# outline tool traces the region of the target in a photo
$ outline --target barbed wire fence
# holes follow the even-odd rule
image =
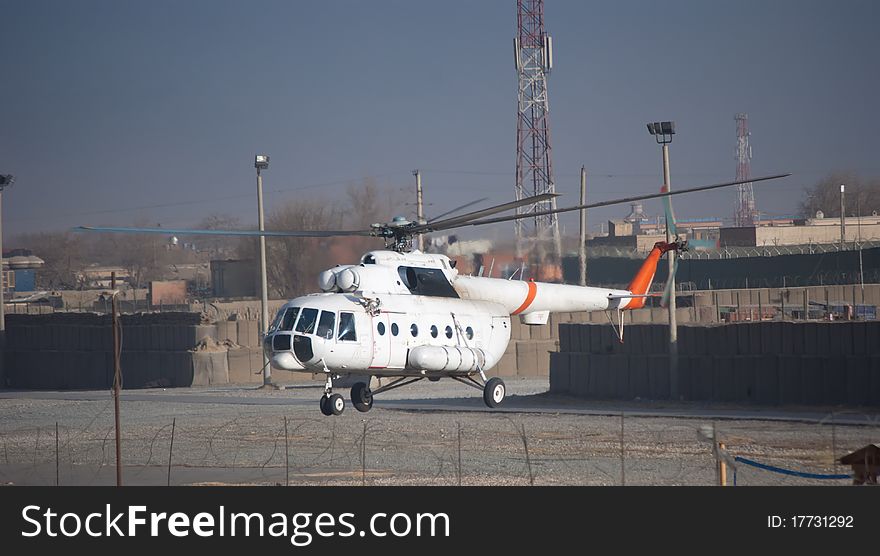
[[[850,470],[836,463],[842,455],[880,439],[880,417],[867,415],[858,426],[838,412],[816,422],[712,420],[648,417],[636,415],[582,416],[559,414],[450,414],[430,423],[391,411],[375,416],[356,415],[348,420],[304,417],[296,412],[281,412],[265,415],[245,412],[211,423],[211,417],[170,417],[123,427],[124,483],[128,485],[223,485],[227,484],[296,485],[711,485],[719,484],[719,458],[728,464],[728,485],[846,485]],[[115,484],[115,459],[112,418],[106,403],[81,425],[63,422],[0,427],[0,484],[81,485]],[[720,452],[712,442],[724,443]]]

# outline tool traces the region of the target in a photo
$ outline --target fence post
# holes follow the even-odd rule
[[[527,439],[525,431],[524,424],[521,424],[521,436],[524,447],[525,454],[526,458],[527,468],[529,476],[529,482],[530,486],[534,486],[534,476],[533,476],[528,447]]]
[[[285,445],[285,450],[286,472],[286,481],[285,486],[289,486],[289,456],[288,433],[288,429],[287,418],[288,417],[284,416]]]
[[[809,294],[808,289],[806,286],[803,291],[803,307],[804,313],[803,320],[809,320]]]
[[[367,428],[366,426],[366,422],[364,419],[363,424],[363,429],[361,447],[361,453],[362,475],[362,486],[365,486],[365,454],[366,432]]]
[[[59,466],[60,468],[59,459],[59,428],[58,423],[56,420],[55,433],[55,439],[56,473],[56,486],[60,486],[60,477]]]
[[[168,464],[167,475],[167,486],[170,486],[171,468],[173,448],[176,424],[176,418],[173,419],[172,427],[171,440],[169,450]]]
[[[719,482],[720,486],[727,486],[727,467],[725,462],[721,454],[722,454],[725,449],[725,445],[723,442],[719,442],[717,451],[718,455],[718,464]]]
[[[458,441],[458,469],[457,467],[458,475],[458,486],[462,485],[461,448],[461,427],[460,422],[457,423],[458,435],[457,433]]]
[[[625,454],[624,431],[624,423],[625,421],[624,412],[621,412],[620,421],[620,451],[621,473],[621,486],[625,486]]]

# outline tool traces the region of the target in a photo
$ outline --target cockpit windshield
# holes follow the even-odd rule
[[[280,326],[281,331],[288,331],[292,330],[298,314],[300,309],[299,307],[291,307],[286,310]]]
[[[295,329],[296,332],[307,334],[314,334],[315,330],[315,327],[319,311],[317,309],[309,308],[305,308],[300,312],[302,313],[301,317],[297,323]]]
[[[268,329],[268,333],[271,333],[277,330],[279,325],[281,322],[287,308],[281,308],[278,312],[271,323]]]

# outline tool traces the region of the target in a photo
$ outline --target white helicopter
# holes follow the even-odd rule
[[[287,237],[372,236],[386,239],[386,249],[367,252],[357,264],[338,265],[319,274],[320,292],[291,299],[280,309],[262,340],[263,349],[273,368],[295,372],[324,373],[327,381],[319,404],[323,415],[339,415],[345,410],[345,399],[333,390],[333,381],[346,374],[365,377],[351,387],[350,400],[359,412],[370,411],[375,395],[425,379],[450,378],[482,390],[485,404],[492,409],[503,402],[507,390],[502,379],[485,375],[501,360],[511,337],[510,317],[519,317],[525,325],[545,325],[551,312],[628,310],[644,307],[660,257],[669,251],[686,249],[686,241],[657,242],[626,290],[460,275],[450,257],[412,250],[412,239],[419,234],[593,208],[732,186],[747,182],[736,181],[569,207],[493,218],[486,217],[550,199],[555,194],[544,194],[441,220],[410,222],[400,217],[387,224],[373,224],[369,230],[303,231],[264,231],[97,227],[78,227],[83,231],[174,234]],[[370,377],[394,379],[389,383],[371,391]],[[787,177],[790,173],[749,179],[754,182]],[[667,220],[674,220],[667,202]],[[622,342],[622,318],[619,335]]]

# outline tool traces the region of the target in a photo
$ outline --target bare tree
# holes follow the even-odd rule
[[[840,217],[840,185],[844,184],[846,188],[846,216],[856,216],[858,211],[863,215],[869,215],[874,211],[880,212],[880,178],[865,178],[850,172],[839,172],[828,175],[806,191],[801,204],[801,214],[806,218],[814,217],[817,211],[822,211],[826,217]]]
[[[82,234],[78,234],[67,232],[45,232],[20,235],[13,240],[13,245],[31,250],[35,255],[43,260],[44,264],[36,273],[37,287],[44,289],[75,289],[78,285],[77,275],[87,266],[85,239]]]
[[[212,258],[227,258],[233,256],[238,249],[240,240],[236,238],[217,236],[200,236],[196,243],[200,251],[207,252]],[[215,214],[207,215],[198,225],[197,228],[208,230],[234,230],[242,228],[241,223],[239,218],[228,214]]]
[[[384,245],[380,238],[346,236],[326,238],[267,238],[267,268],[270,296],[288,298],[314,291],[316,287],[316,277],[320,271],[338,264],[356,263],[363,252],[375,249],[381,249]],[[313,199],[290,202],[269,214],[266,227],[270,230],[288,230],[369,229],[370,224],[388,219],[383,200],[383,191],[372,179],[366,179],[358,186],[348,187],[346,202],[329,202],[323,199]],[[238,258],[258,260],[258,242],[254,237],[241,242],[238,252]],[[388,207],[392,204],[389,196]]]

